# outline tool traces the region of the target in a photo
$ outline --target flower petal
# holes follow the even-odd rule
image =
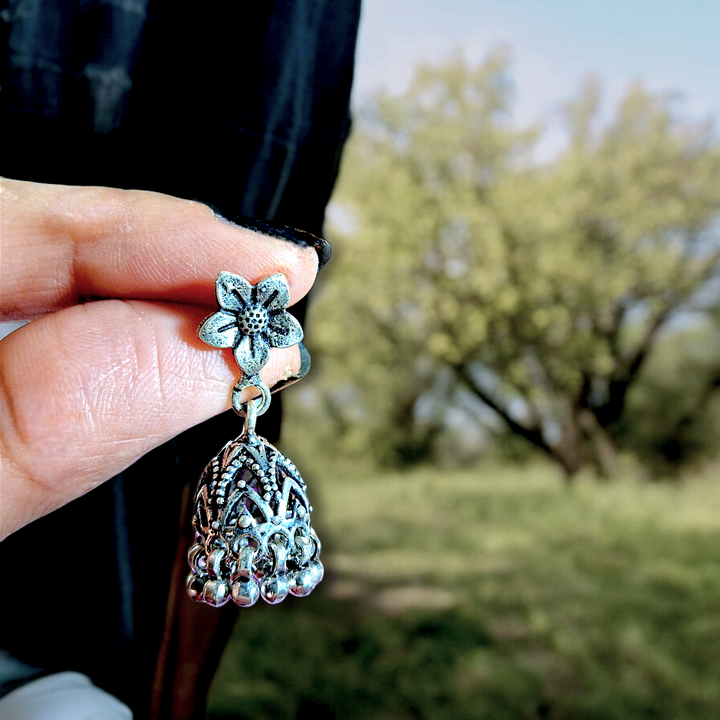
[[[248,281],[241,277],[228,272],[221,272],[216,279],[216,296],[220,306],[224,309],[232,311],[238,311],[244,309],[251,297],[252,287]]]
[[[261,280],[256,286],[256,304],[265,308],[269,311],[274,310],[284,310],[289,302],[290,298],[288,286],[285,278],[281,273],[276,273]]]
[[[303,330],[300,324],[293,316],[286,312],[284,312],[270,318],[267,333],[270,344],[273,347],[281,348],[290,347],[300,342],[303,338]]]
[[[269,358],[269,346],[265,339],[260,335],[250,335],[242,337],[234,352],[235,360],[244,373],[249,374],[257,373],[267,362]]]
[[[239,332],[236,319],[234,315],[226,311],[221,310],[206,318],[198,328],[198,334],[201,340],[214,347],[225,348],[234,346],[238,340]]]

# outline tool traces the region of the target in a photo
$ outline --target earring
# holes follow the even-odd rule
[[[269,358],[270,347],[290,347],[303,339],[302,327],[285,309],[289,301],[289,291],[284,275],[274,274],[253,285],[237,275],[222,271],[216,281],[216,296],[221,309],[204,320],[198,330],[199,337],[213,347],[231,348],[243,375],[233,389],[232,408],[245,419],[241,436],[227,444],[210,462],[202,473],[195,497],[195,512],[192,522],[197,540],[188,553],[191,572],[187,580],[187,592],[193,600],[218,607],[232,600],[241,607],[252,606],[261,596],[267,603],[278,604],[290,593],[296,596],[307,596],[322,579],[324,571],[320,560],[321,544],[310,524],[312,509],[306,494],[306,485],[293,463],[266,440],[255,433],[256,418],[266,411],[271,402],[270,390],[258,374]],[[262,397],[240,403],[240,394],[248,387],[258,387]]]

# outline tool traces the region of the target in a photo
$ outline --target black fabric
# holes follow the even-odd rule
[[[3,145],[2,171],[5,176],[75,184],[101,184],[152,189],[211,202],[225,214],[259,216],[319,233],[340,147],[348,129],[348,107],[358,9],[356,0],[280,0],[259,3],[217,2],[207,6],[182,0],[13,0],[3,12],[9,57],[2,66],[0,105],[4,136],[14,140]]]
[[[243,215],[278,222],[319,234],[349,122],[348,105],[360,0],[267,0],[249,3],[225,0],[204,4],[178,0],[13,0],[0,10],[0,98],[1,176],[43,182],[148,189],[207,202],[229,217]],[[79,670],[132,706],[138,719],[144,717],[161,633],[172,560],[178,537],[178,517],[183,483],[195,483],[204,465],[241,427],[231,412],[197,427],[150,454],[120,476],[77,501],[19,531],[0,545],[0,563],[17,571],[6,575],[0,630],[0,644],[26,662],[45,668]],[[271,440],[280,427],[277,396],[261,428]]]

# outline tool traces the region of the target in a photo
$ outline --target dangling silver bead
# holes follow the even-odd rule
[[[227,444],[205,469],[196,494],[193,524],[197,539],[188,554],[191,571],[187,584],[190,598],[219,607],[231,599],[241,607],[251,606],[261,597],[270,604],[280,603],[289,593],[300,597],[308,595],[322,579],[323,569],[320,560],[321,544],[310,524],[311,513],[305,483],[293,465],[272,445],[251,431],[246,431],[237,439]],[[259,474],[270,470],[271,464],[279,491],[266,499]],[[241,454],[249,457],[241,465],[234,462]]]

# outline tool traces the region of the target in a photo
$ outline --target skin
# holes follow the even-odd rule
[[[309,291],[317,272],[316,251],[236,227],[215,217],[207,206],[155,193],[102,188],[47,185],[0,179],[0,320],[32,320],[0,342],[0,539],[92,489],[170,438],[230,407],[231,390],[240,374],[230,351],[211,348],[197,338],[196,329],[203,318],[216,310],[214,279],[224,269],[243,276],[253,284],[275,271],[286,275],[293,305]],[[270,386],[300,369],[299,348],[275,349],[260,376]],[[249,388],[247,399],[257,393]]]

